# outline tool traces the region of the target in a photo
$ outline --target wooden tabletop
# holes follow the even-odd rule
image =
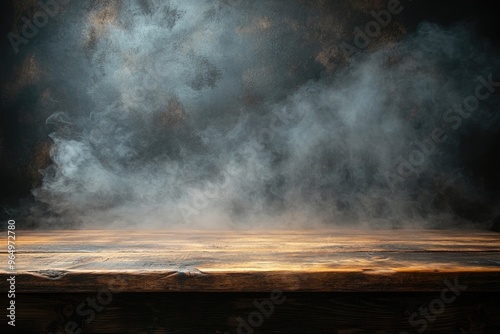
[[[467,291],[500,291],[500,233],[484,231],[414,230],[373,230],[241,231],[141,231],[91,230],[24,231],[19,229],[16,233],[16,291],[20,293],[93,292],[105,289],[116,292],[152,292],[169,291],[204,292],[250,292],[279,290],[284,291],[322,292],[403,291],[440,291],[452,282],[467,286]],[[7,268],[7,241],[0,251],[4,260],[0,270],[0,291],[8,291],[6,279],[13,275]],[[1,232],[3,240],[7,240],[7,232]]]

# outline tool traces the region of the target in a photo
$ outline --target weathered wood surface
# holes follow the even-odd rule
[[[16,231],[16,289],[21,293],[49,292],[54,293],[77,292],[86,293],[108,288],[115,292],[254,292],[278,290],[294,292],[441,291],[445,281],[457,279],[468,287],[468,291],[500,291],[500,234],[486,231],[398,230],[382,231],[338,230],[288,231],[78,231],[21,231]],[[0,274],[0,286],[3,292],[7,287],[5,278],[11,274],[3,265]],[[5,256],[6,246],[0,250]],[[5,231],[2,237],[6,240]]]

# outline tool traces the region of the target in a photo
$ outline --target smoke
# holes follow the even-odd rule
[[[494,80],[499,61],[466,25],[443,28],[426,22],[402,40],[362,55],[343,65],[340,57],[331,76],[314,61],[316,50],[305,48],[311,36],[295,24],[304,19],[303,8],[279,2],[144,1],[76,4],[59,18],[59,29],[48,32],[35,56],[48,73],[39,84],[46,85],[56,102],[43,105],[54,114],[45,123],[52,130],[51,166],[43,171],[43,184],[32,192],[43,209],[44,226],[67,226],[68,222],[88,227],[113,227],[216,228],[352,226],[371,227],[443,227],[478,224],[499,207],[479,179],[463,167],[461,152],[470,133],[494,133],[499,130],[498,97]],[[460,210],[463,205],[481,209],[483,215],[472,219]],[[482,97],[474,100],[480,85]]]

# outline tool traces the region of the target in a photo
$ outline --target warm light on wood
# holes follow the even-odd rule
[[[266,291],[278,288],[284,291],[417,291],[442,289],[444,279],[452,280],[458,276],[461,283],[468,284],[470,291],[498,291],[500,275],[500,234],[486,231],[390,230],[365,231],[355,230],[275,231],[93,231],[17,231],[17,290],[24,292],[93,292],[101,286],[112,286],[116,291],[131,292],[176,291],[210,291],[221,292]],[[1,285],[3,289],[8,271],[0,270]]]

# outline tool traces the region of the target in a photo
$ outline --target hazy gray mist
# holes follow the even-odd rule
[[[143,1],[71,3],[37,42],[33,55],[44,74],[36,85],[47,88],[44,100],[36,104],[41,113],[51,115],[43,126],[52,129],[51,166],[43,171],[43,183],[32,191],[40,207],[33,210],[46,226],[63,226],[68,223],[92,227],[136,226],[173,228],[196,227],[218,228],[352,226],[371,227],[444,227],[476,224],[460,217],[460,203],[479,203],[490,211],[498,210],[498,203],[491,203],[481,181],[463,171],[459,162],[464,136],[474,131],[497,131],[499,126],[498,95],[491,94],[476,106],[462,103],[498,70],[499,61],[467,26],[442,27],[422,22],[417,32],[337,65],[330,73],[316,62],[317,50],[307,42],[308,32],[299,25],[308,9],[287,1]],[[440,134],[441,143],[431,142],[436,128]],[[486,95],[488,86],[479,91]]]

